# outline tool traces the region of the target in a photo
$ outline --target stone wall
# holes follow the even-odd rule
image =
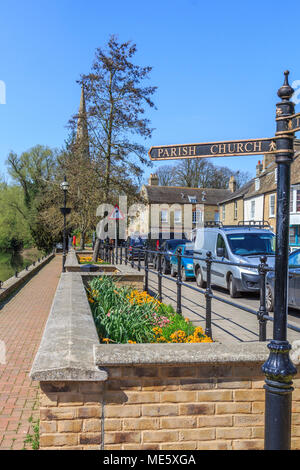
[[[234,344],[230,346],[218,343],[183,344],[100,344],[80,273],[62,273],[42,339],[30,373],[31,379],[40,383],[40,449],[151,449],[155,450],[172,449],[262,449],[264,429],[264,378],[260,366],[267,360],[269,353],[266,343],[258,342]],[[300,376],[294,379],[292,443],[293,449],[300,449]]]
[[[40,449],[56,449],[153,450],[235,450],[264,449],[264,401],[265,393],[263,389],[264,377],[259,373],[261,363],[246,364],[190,365],[179,364],[175,366],[119,366],[107,368],[108,380],[104,382],[41,382],[40,435]],[[296,378],[293,384],[298,388],[293,393],[293,414],[292,449],[300,449],[300,379]]]

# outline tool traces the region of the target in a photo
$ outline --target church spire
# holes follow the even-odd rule
[[[82,84],[80,104],[78,115],[77,126],[76,143],[81,146],[82,146],[89,152],[88,134],[87,119],[86,111],[85,96],[84,91],[84,87]]]

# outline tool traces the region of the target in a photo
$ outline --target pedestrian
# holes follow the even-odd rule
[[[73,239],[73,246],[75,250],[76,247],[76,237],[74,234]]]

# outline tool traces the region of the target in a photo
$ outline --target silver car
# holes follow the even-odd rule
[[[259,292],[259,276],[257,268],[250,268],[242,265],[252,265],[257,266],[260,262],[260,258],[263,254],[267,256],[267,263],[270,267],[274,267],[275,257],[275,235],[271,230],[254,226],[238,226],[203,227],[197,230],[196,234],[193,263],[196,280],[199,287],[204,287],[206,280],[206,262],[199,259],[206,257],[208,250],[212,253],[212,260],[226,262],[226,264],[212,263],[211,274],[211,283],[229,290],[231,297],[239,297],[241,292]],[[232,265],[230,263],[238,264],[238,266]]]

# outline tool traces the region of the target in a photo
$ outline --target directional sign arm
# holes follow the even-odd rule
[[[276,138],[266,138],[262,139],[252,139],[205,143],[167,146],[155,146],[151,147],[148,154],[151,160],[172,160],[188,158],[209,158],[229,156],[252,155],[257,155],[277,152],[276,151]]]

